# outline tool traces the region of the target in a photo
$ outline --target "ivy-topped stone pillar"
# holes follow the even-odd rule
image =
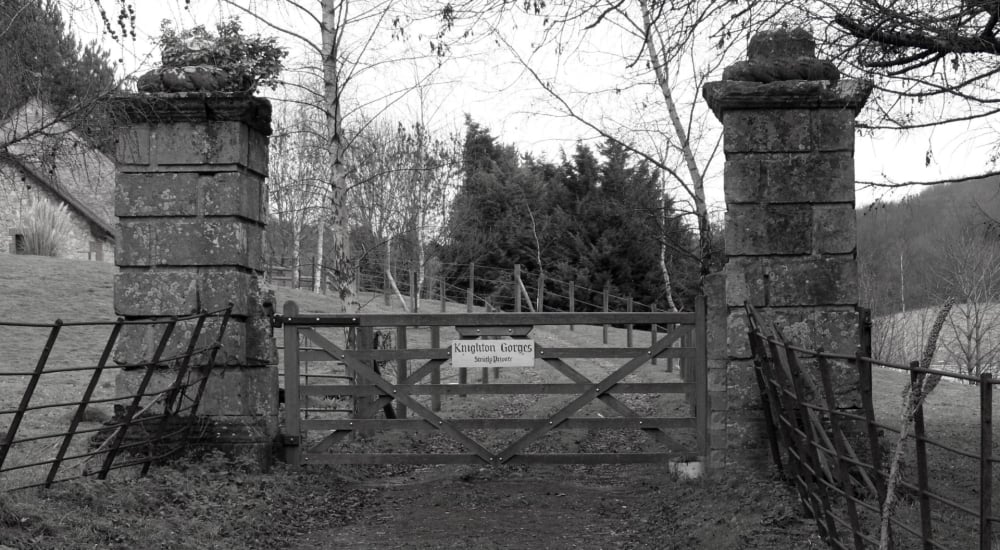
[[[705,84],[703,95],[724,127],[726,224],[725,241],[727,260],[724,277],[725,307],[725,346],[715,344],[713,362],[726,364],[725,379],[713,381],[723,391],[712,404],[718,408],[715,427],[728,444],[717,449],[727,462],[765,458],[767,446],[758,391],[752,368],[744,304],[747,300],[782,328],[786,336],[804,346],[844,354],[854,354],[859,342],[854,179],[854,120],[872,90],[871,83],[839,79],[839,72],[831,62],[815,58],[815,43],[809,32],[799,29],[762,32],[751,39],[748,58],[725,69],[722,81]],[[854,375],[836,378],[839,408],[860,408],[859,382]]]
[[[115,281],[114,304],[116,314],[129,319],[165,318],[221,309],[233,303],[232,315],[198,411],[208,427],[200,431],[204,443],[237,455],[253,457],[265,468],[270,462],[272,444],[277,435],[277,381],[276,356],[262,302],[263,236],[266,218],[265,183],[268,167],[268,137],[271,132],[271,109],[269,101],[243,94],[184,92],[180,93],[142,93],[115,98],[114,107],[124,122],[117,135],[116,214],[121,221],[115,261],[120,269]],[[119,362],[145,357],[158,336],[142,326],[131,326],[123,332],[115,355]],[[117,380],[119,396],[135,392],[141,373],[124,371]],[[205,326],[201,341],[209,343],[218,335],[218,320]],[[174,379],[168,371],[153,379],[152,386],[166,387]],[[181,346],[190,326],[178,326],[175,346]]]

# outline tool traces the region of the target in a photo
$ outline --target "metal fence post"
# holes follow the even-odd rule
[[[992,452],[993,438],[992,425],[993,403],[993,381],[991,373],[981,374],[979,383],[981,416],[980,469],[980,550],[990,550],[992,542],[992,524],[991,520],[992,512]]]
[[[915,447],[917,466],[918,498],[921,529],[921,536],[924,550],[932,550],[934,546],[931,541],[933,536],[931,521],[930,497],[928,496],[929,486],[926,435],[922,399],[913,412]],[[923,380],[924,376],[917,372],[910,371],[910,383],[912,388],[916,388]],[[910,363],[911,368],[919,368],[919,362],[915,361]]]
[[[35,389],[44,370],[49,356],[63,324],[61,320],[57,320],[51,330],[45,345],[29,381],[13,419],[7,429],[6,436],[0,446],[0,469],[2,467],[16,435],[20,424],[26,412]]]

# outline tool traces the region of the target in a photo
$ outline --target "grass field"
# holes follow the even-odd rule
[[[58,318],[68,322],[112,320],[114,265],[36,257],[0,255],[3,291],[0,295],[0,311],[19,313],[0,317],[0,322],[50,323]],[[477,418],[503,416],[544,418],[576,397],[565,395],[475,395],[462,398],[445,396],[441,416],[448,418]],[[63,327],[46,368],[95,366],[111,327]],[[5,327],[0,332],[0,373],[31,373],[50,328]],[[602,442],[598,436],[564,431],[550,434],[529,449],[568,452],[584,447],[596,453],[628,447],[647,450],[648,440],[637,432],[628,442],[618,438]],[[78,402],[90,375],[90,371],[44,375],[32,400],[32,405]],[[600,347],[602,328],[597,326],[557,327],[537,326],[531,335],[540,345],[551,347]],[[68,405],[29,412],[18,431],[18,440],[65,430],[76,408]],[[644,416],[687,416],[683,395],[658,396],[635,394],[618,397]],[[444,452],[456,452],[455,443],[444,436],[418,442],[406,432],[381,433],[367,440],[369,450],[397,449],[412,446]],[[286,301],[294,299],[301,313],[337,313],[342,307],[336,297],[280,287],[274,288],[279,310]],[[49,439],[14,445],[6,463],[7,467],[53,457],[60,440]],[[570,381],[552,369],[501,369],[501,382],[538,384]],[[15,409],[28,381],[28,376],[0,376],[0,409]],[[570,362],[584,375],[595,381],[610,373],[625,360],[578,359]],[[679,382],[676,372],[668,373],[662,360],[657,367],[642,368],[628,377],[625,382]],[[381,294],[362,293],[360,299],[363,313],[403,313],[403,309],[394,297],[388,306]],[[319,377],[344,373],[341,365],[325,363],[305,363],[302,371],[314,383],[328,382]],[[96,429],[112,415],[112,402],[89,406],[82,429]],[[485,445],[498,448],[522,434],[512,430],[471,434]],[[114,399],[116,369],[104,373],[94,397],[98,399]],[[408,331],[408,348],[429,347],[429,330],[419,326]],[[345,417],[344,413],[332,414],[323,409],[345,407],[317,398],[308,418]],[[39,468],[6,474],[0,486],[19,485],[32,476],[40,476]],[[625,347],[627,332],[623,329],[610,328],[609,346]],[[597,402],[583,408],[576,416],[607,415],[607,409]],[[458,383],[458,369],[444,367],[441,374],[442,384]],[[442,346],[459,337],[452,327],[444,327],[441,336]],[[649,345],[649,332],[635,331],[634,346]],[[320,329],[327,337],[343,343],[344,330]],[[678,440],[687,445],[694,441],[692,430],[678,430]],[[426,300],[420,310],[438,312],[442,308],[438,300]],[[75,438],[71,451],[85,452],[87,437]],[[446,303],[447,312],[467,312],[465,304]],[[481,381],[481,369],[469,369],[469,383]],[[275,330],[276,344],[283,348],[283,330]],[[429,408],[429,396],[417,398]],[[279,373],[283,373],[282,356],[279,352]],[[0,415],[0,431],[6,423]],[[495,379],[496,371],[490,371],[489,378]]]
[[[114,267],[106,264],[6,255],[0,255],[0,321],[48,323],[59,317],[66,321],[112,320]],[[975,453],[978,439],[978,387],[943,382],[926,403],[927,428],[930,437]],[[931,486],[952,499],[971,506],[977,500],[978,480],[974,461],[932,450]],[[0,373],[31,369],[38,357],[47,330],[4,327],[0,332]],[[136,495],[123,486],[126,505],[158,510],[163,503],[147,499],[175,499],[190,506],[206,506],[195,510],[209,516],[208,506],[217,497],[201,496],[166,478],[135,485]],[[105,329],[66,328],[51,356],[52,365],[93,364],[107,335]],[[881,422],[898,426],[899,394],[906,381],[905,374],[877,368],[874,373],[876,411]],[[601,328],[581,326],[572,331],[540,326],[532,336],[545,346],[593,346],[601,340]],[[302,312],[328,313],[341,310],[337,298],[297,290],[275,288],[279,306],[287,300],[296,300]],[[114,529],[127,529],[108,510],[71,529],[107,530],[108,541],[121,536],[123,541],[106,547],[135,547],[137,533],[122,535]],[[469,417],[478,414],[506,414],[492,397],[477,401],[449,399],[444,402],[445,415]],[[521,417],[543,415],[569,398],[554,395],[551,399],[531,399],[509,403],[507,412]],[[67,376],[43,387],[39,397],[53,401],[77,399],[81,390],[79,377]],[[199,543],[219,535],[211,520],[186,526],[142,524],[152,537],[162,527],[164,533],[193,528],[199,531],[189,547],[203,547]],[[940,505],[935,505],[935,524],[944,538],[971,527]],[[296,476],[261,480],[259,485],[282,498],[296,500]],[[0,408],[6,408],[19,398],[24,382],[0,375]],[[544,445],[565,445],[594,452],[600,441],[586,441],[571,433],[564,438],[546,441]],[[52,409],[32,420],[35,429],[68,421],[66,410]],[[400,312],[401,308],[385,305],[381,295],[363,294],[365,312]],[[215,468],[231,467],[210,462],[199,474],[228,488],[232,485],[243,487],[243,482],[217,476]],[[94,497],[89,491],[72,484],[58,493],[63,500],[87,502]],[[516,379],[513,371],[504,371],[502,381],[549,382],[544,373],[521,371]],[[593,379],[614,365],[596,362],[574,365]],[[662,413],[683,406],[678,402],[629,403],[637,408],[656,407]],[[261,519],[270,513],[266,497],[243,505],[257,509]],[[611,329],[611,345],[624,346],[625,330]],[[410,330],[410,346],[426,341],[426,330]],[[656,381],[672,380],[661,366],[647,371]],[[99,393],[109,396],[114,392],[113,379],[102,380]],[[400,439],[370,440],[372,446],[396,446]],[[111,411],[97,409],[89,419],[96,425]],[[43,509],[53,504],[28,499],[28,510]],[[456,372],[446,368],[442,373],[442,383],[455,382]],[[649,334],[636,331],[636,345],[647,345]],[[423,310],[439,311],[439,302],[426,302]],[[0,524],[9,521],[0,498]],[[449,312],[465,311],[465,305],[448,304]],[[915,467],[910,460],[907,465],[907,475],[913,480]],[[724,486],[742,491],[738,481],[730,480]],[[906,513],[911,513],[916,503],[905,501]],[[360,493],[349,493],[361,503],[367,498]],[[589,408],[583,414],[600,414],[601,408]],[[303,517],[298,525],[307,527],[312,519]],[[57,542],[37,546],[41,548],[61,547]],[[479,373],[470,371],[470,381],[478,381]],[[444,333],[441,342],[447,342],[454,334]],[[276,529],[267,536],[281,538]],[[301,506],[316,506],[312,499]],[[281,346],[281,330],[275,332]],[[188,496],[170,494],[179,490]]]
[[[962,452],[958,453],[928,444],[928,485],[931,492],[942,496],[965,508],[978,512],[980,499],[980,461],[962,454],[978,455],[980,451],[980,387],[952,381],[942,381],[924,403],[926,438]],[[873,371],[874,403],[877,421],[896,429],[900,427],[901,391],[909,381],[908,373],[886,368],[875,367]],[[967,541],[955,547],[973,547],[976,543],[975,537],[979,530],[978,521],[968,513],[943,503],[931,500],[932,523],[936,540],[955,544],[959,541]],[[918,481],[913,438],[907,441],[902,470],[905,480],[916,486]],[[919,527],[919,503],[916,498],[903,498],[898,515]],[[994,518],[1000,503],[1000,468],[994,463],[992,469],[992,496]],[[1000,458],[1000,433],[997,428],[1000,418],[994,405],[992,455],[995,462]],[[890,452],[896,442],[896,433],[886,432],[885,439]],[[993,528],[995,542],[1000,540],[1000,525]],[[994,401],[998,399],[998,391],[993,387]]]

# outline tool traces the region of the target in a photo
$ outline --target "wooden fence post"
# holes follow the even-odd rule
[[[626,347],[630,348],[633,347],[633,338],[634,324],[630,323],[626,325],[627,331],[627,338]],[[629,295],[627,298],[627,312],[631,314],[634,310],[633,298]]]
[[[520,313],[522,312],[521,290],[520,286],[521,284],[521,264],[514,264],[513,285],[513,289],[515,305],[515,312]]]
[[[609,312],[609,286],[606,284],[603,291],[603,312]],[[605,324],[603,327],[603,342],[606,346],[609,340],[609,325]]]
[[[382,275],[383,282],[382,289],[384,300],[384,306],[391,306],[391,291],[389,283],[389,277],[386,271],[384,269]]]
[[[658,327],[656,323],[652,323],[650,328],[651,340],[650,346],[654,346],[658,338]],[[656,304],[654,302],[650,307],[651,313],[655,313],[657,310]],[[651,365],[657,365],[657,358],[652,356],[651,361]],[[671,360],[668,357],[668,367]]]
[[[475,283],[474,285],[475,275],[475,264],[470,262],[469,267],[469,281],[467,295],[467,312],[471,313],[473,311],[474,299],[474,291]]]
[[[992,425],[993,403],[993,381],[991,373],[981,374],[979,383],[981,415],[980,470],[980,549],[992,549],[992,524],[990,518],[992,514],[992,466],[993,430]]]
[[[418,313],[419,304],[419,300],[418,291],[416,287],[416,273],[411,269],[408,274],[409,276],[409,280],[411,303],[411,312]]]
[[[356,332],[356,349],[360,351],[365,351],[374,349],[374,329],[371,327],[357,327]],[[352,408],[354,412],[351,417],[361,418],[360,413],[369,406],[371,401],[378,400],[378,395],[372,398],[368,398],[361,396],[355,396]],[[354,385],[369,384],[355,372],[350,372]],[[366,365],[376,371],[381,375],[380,369],[376,368],[376,362],[373,360],[369,361],[363,361]],[[365,430],[358,430],[357,433],[365,433]],[[387,407],[393,407],[389,403]]]
[[[568,293],[569,295],[569,310],[571,313],[575,313],[575,281],[569,281]],[[572,332],[575,330],[575,326],[572,323],[569,328]]]
[[[535,312],[544,312],[544,285],[545,279],[544,272],[540,270],[538,277],[537,297],[536,304]]]
[[[467,296],[467,312],[470,313],[473,311],[474,297],[475,263],[470,262],[469,267],[469,276]],[[468,368],[458,368],[459,384],[463,385],[468,383]],[[464,394],[460,394],[461,398],[465,396]]]
[[[441,347],[440,336],[440,326],[433,326],[431,329],[431,347],[436,349]],[[442,313],[446,312],[446,303],[445,282],[442,276],[440,283],[440,310]],[[441,371],[440,366],[436,366],[431,372],[430,377],[431,385],[440,386],[441,382]],[[431,395],[431,410],[438,413],[441,409],[441,393],[435,393]]]
[[[397,359],[397,384],[402,384],[408,376],[408,361],[405,359]],[[401,350],[407,349],[407,326],[401,326],[397,328],[397,340],[396,349]],[[403,419],[407,418],[407,407],[401,402],[397,401],[396,406],[396,410],[397,418]]]

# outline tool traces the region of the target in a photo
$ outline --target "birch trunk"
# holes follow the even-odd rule
[[[325,223],[322,216],[318,222],[317,232],[317,245],[314,263],[315,267],[314,271],[313,286],[313,292],[318,294],[323,292],[323,280],[324,276],[323,263]]]
[[[293,224],[292,232],[291,271],[290,275],[292,288],[298,288],[300,280],[300,258],[301,236],[301,231],[297,224]]]
[[[666,242],[660,242],[659,258],[661,271],[664,282],[667,302],[671,312],[677,312],[678,310],[672,296],[672,289],[670,272],[667,266],[666,257]],[[666,197],[661,199],[661,216],[662,226],[665,230],[667,220],[666,203],[667,205]],[[665,235],[661,235],[661,238],[665,239]]]
[[[645,44],[656,79],[667,108],[672,127],[677,138],[687,170],[691,179],[691,193],[695,206],[696,215],[698,219],[699,243],[702,276],[708,274],[710,264],[710,230],[703,178],[693,151],[690,145],[689,137],[677,110],[671,88],[669,71],[653,38],[660,36],[652,23],[648,0],[639,0],[645,32]]]
[[[330,259],[332,282],[338,293],[343,311],[357,311],[360,307],[357,297],[355,271],[351,254],[346,206],[346,168],[344,164],[345,143],[342,126],[341,93],[338,57],[340,42],[343,37],[343,29],[339,22],[341,18],[338,9],[347,10],[347,2],[338,6],[331,0],[321,0],[322,22],[321,33],[323,58],[324,100],[329,159],[331,163],[330,201],[331,241],[332,254]]]

